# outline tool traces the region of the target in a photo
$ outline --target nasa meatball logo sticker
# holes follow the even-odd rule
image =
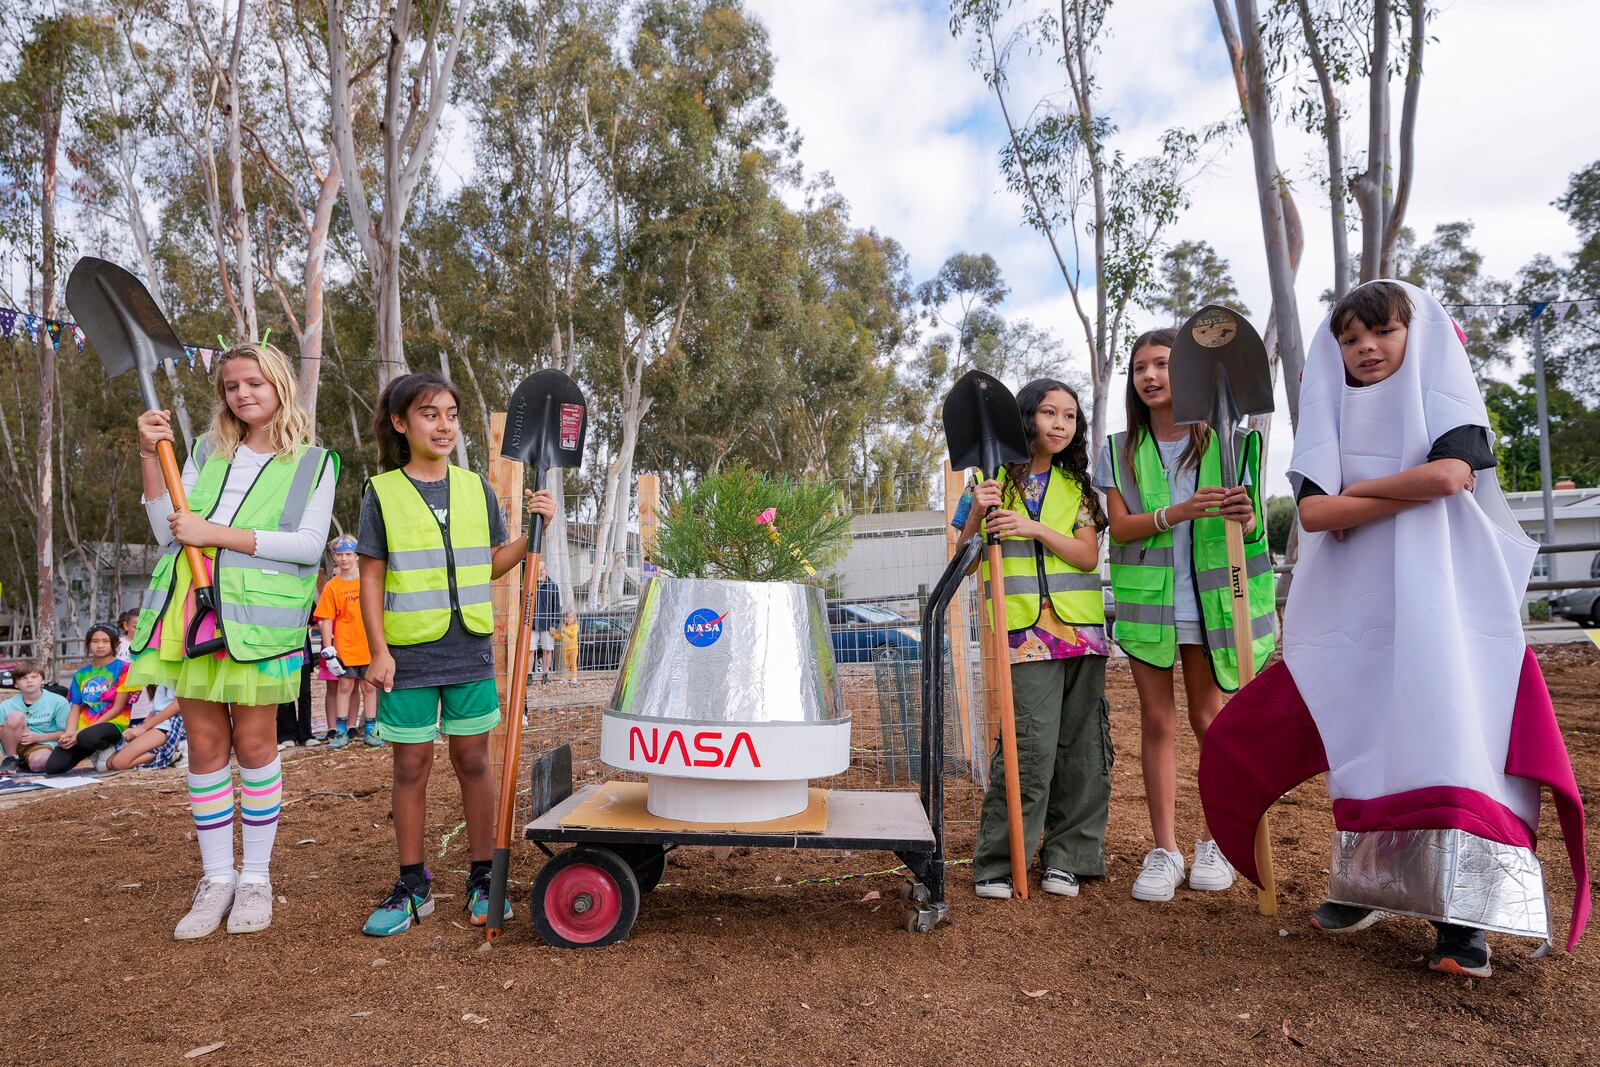
[[[727,613],[718,614],[710,608],[700,608],[690,613],[686,618],[684,624],[684,636],[691,645],[703,648],[715,644],[722,635],[724,622]]]
[[[1224,346],[1235,337],[1238,331],[1238,324],[1232,315],[1225,311],[1216,310],[1203,313],[1196,318],[1191,330],[1191,334],[1196,342],[1205,348],[1216,348]]]

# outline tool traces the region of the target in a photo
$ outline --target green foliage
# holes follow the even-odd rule
[[[659,538],[652,558],[664,569],[677,576],[759,581],[819,581],[807,572],[803,559],[820,571],[841,554],[850,523],[840,492],[821,479],[796,479],[763,475],[737,463],[681,486],[663,505]],[[772,526],[778,531],[778,540],[757,519],[769,507],[777,510]]]
[[[1233,308],[1245,316],[1249,315],[1231,275],[1229,263],[1207,242],[1185,240],[1172,247],[1162,257],[1159,270],[1159,283],[1141,299],[1141,306],[1160,313],[1173,326],[1181,325],[1190,315],[1209,304],[1219,304]]]
[[[1485,401],[1497,438],[1495,449],[1498,463],[1497,477],[1505,491],[1530,491],[1540,489],[1539,440],[1534,375],[1525,373],[1515,385],[1492,381],[1485,390]],[[1553,479],[1571,478],[1581,487],[1600,486],[1600,409],[1590,407],[1567,390],[1553,383],[1546,383]]]
[[[1266,516],[1269,550],[1279,558],[1286,555],[1289,537],[1296,513],[1296,504],[1292,497],[1282,496],[1274,496],[1267,499]]]
[[[1529,621],[1548,621],[1550,617],[1550,606],[1548,598],[1540,598],[1527,602]]]

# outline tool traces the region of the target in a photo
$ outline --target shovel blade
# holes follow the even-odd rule
[[[95,257],[83,257],[73,266],[66,287],[66,304],[111,378],[137,368],[143,389],[148,389],[145,401],[151,408],[158,406],[154,397],[153,374],[161,359],[174,359],[183,356],[183,346],[151,295],[137,277],[118,265]]]
[[[1027,461],[1029,457],[1021,415],[1013,395],[1005,385],[990,375],[974,369],[955,383],[943,404],[942,417],[952,468],[962,470],[977,467],[991,478],[1002,464]]]
[[[586,401],[576,382],[559,370],[545,369],[534,372],[523,380],[514,391],[508,411],[500,455],[537,469],[580,467],[588,423]]]
[[[1269,357],[1261,338],[1243,314],[1219,305],[1206,305],[1180,327],[1170,362],[1170,380],[1175,421],[1180,424],[1208,423],[1219,431],[1232,426],[1243,416],[1270,413],[1275,409]]]

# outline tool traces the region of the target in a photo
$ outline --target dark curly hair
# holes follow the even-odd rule
[[[1088,449],[1088,416],[1076,391],[1064,382],[1048,377],[1028,382],[1018,393],[1016,397],[1024,428],[1026,444],[1031,457],[1037,432],[1036,414],[1046,395],[1054,391],[1063,391],[1071,397],[1078,411],[1076,432],[1066,447],[1052,456],[1051,465],[1060,470],[1077,484],[1097,530],[1106,528],[1108,522],[1090,479]],[[1015,501],[1020,502],[1021,487],[1028,476],[1030,462],[1007,464],[1008,481],[1005,491]]]
[[[404,375],[391,380],[382,392],[374,413],[373,430],[378,447],[380,468],[385,471],[403,468],[411,459],[410,447],[405,435],[394,427],[391,416],[405,417],[416,403],[432,399],[440,392],[449,395],[459,407],[462,401],[461,394],[452,384],[435,374],[423,372]]]

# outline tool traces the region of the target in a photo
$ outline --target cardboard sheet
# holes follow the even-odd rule
[[[607,781],[597,786],[560,824],[564,828],[611,829],[681,832],[724,832],[790,834],[822,834],[828,827],[828,790],[814,787],[809,789],[809,805],[805,811],[786,818],[754,823],[703,823],[668,820],[652,815],[646,807],[646,783]]]

